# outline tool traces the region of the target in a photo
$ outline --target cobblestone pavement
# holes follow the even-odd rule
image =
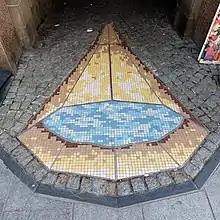
[[[145,13],[134,5],[126,3],[123,8],[110,5],[101,11],[94,4],[81,11],[77,9],[71,11],[64,8],[64,13],[52,13],[40,27],[38,40],[33,48],[24,52],[19,65],[18,73],[11,85],[9,92],[0,109],[0,117],[1,123],[0,128],[1,142],[4,136],[11,136],[16,143],[15,136],[25,127],[27,122],[41,107],[43,103],[62,80],[77,64],[81,58],[85,54],[95,38],[101,24],[114,21],[131,48],[146,65],[151,67],[158,76],[180,101],[213,132],[212,140],[218,147],[220,143],[220,133],[218,127],[220,120],[220,91],[211,76],[219,73],[215,66],[200,65],[196,60],[199,52],[193,42],[181,40],[172,28],[165,15],[159,11]],[[33,193],[25,186],[1,163],[0,168],[0,176],[5,177],[0,179],[0,219],[101,219],[216,219],[220,219],[218,191],[220,187],[219,176],[219,170],[212,176],[201,191],[153,202],[120,209],[114,209],[55,198],[41,196]],[[93,28],[93,33],[86,33],[87,28]],[[14,147],[13,142],[9,144]]]

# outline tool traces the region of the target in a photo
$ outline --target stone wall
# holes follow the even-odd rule
[[[0,23],[2,26],[0,29],[0,67],[6,69],[10,70],[15,73],[16,71],[16,66],[21,54],[23,48],[27,48],[33,45],[35,41],[37,34],[37,29],[39,25],[45,16],[52,4],[52,0],[0,0]]]
[[[21,42],[22,46],[27,47],[32,46],[35,41],[37,33],[37,28],[39,25],[47,10],[48,9],[49,9],[51,5],[51,1],[49,0],[45,1],[41,0],[7,0],[7,4],[17,34]]]
[[[177,3],[176,17],[175,18],[174,25],[181,36],[188,37],[193,35],[193,32],[194,28],[199,16],[199,12],[203,1],[207,1],[205,0],[178,0]]]
[[[220,0],[178,0],[177,3],[177,8],[176,15],[174,23],[174,26],[177,30],[180,35],[184,37],[189,37],[193,39],[197,44],[198,46],[202,45],[208,32],[209,28],[211,24],[219,3],[220,3]]]
[[[6,69],[8,69],[14,72],[16,71],[16,66],[18,61],[21,54],[21,47],[14,28],[8,9],[5,0],[0,0],[0,25],[1,23],[0,32],[0,67]]]

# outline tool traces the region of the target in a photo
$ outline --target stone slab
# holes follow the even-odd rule
[[[214,218],[210,207],[207,199],[204,192],[195,192],[197,193],[192,193],[190,194],[177,197],[154,202],[146,204],[143,205],[143,210],[145,219],[156,220],[197,220],[201,219],[206,220],[214,220]]]

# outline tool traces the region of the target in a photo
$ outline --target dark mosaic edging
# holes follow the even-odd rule
[[[0,157],[8,168],[25,184],[33,191],[39,193],[87,202],[114,207],[122,207],[138,203],[157,199],[169,196],[196,190],[202,187],[211,174],[219,164],[220,158],[220,129],[218,129],[214,132],[210,133],[204,142],[197,151],[183,167],[179,169],[166,171],[152,174],[148,176],[143,176],[124,179],[116,181],[93,177],[51,171],[42,164],[25,146],[21,145],[19,141],[11,136],[7,132],[2,132],[0,136]]]

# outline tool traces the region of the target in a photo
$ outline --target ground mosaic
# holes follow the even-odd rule
[[[70,74],[40,111],[29,124],[29,129],[18,137],[50,170],[70,172],[112,179],[118,179],[147,174],[171,168],[181,167],[203,141],[208,132],[192,115],[183,108],[180,104],[149,70],[142,66],[140,61],[127,48],[123,46],[119,37],[111,25],[106,25],[94,46],[74,71]],[[116,101],[106,102],[110,100]]]
[[[219,161],[217,148],[219,144],[218,135],[210,132],[174,97],[170,91],[149,68],[144,65],[125,43],[112,24],[107,24],[100,32],[95,43],[78,65],[62,82],[43,106],[28,123],[27,127],[18,135],[17,139],[10,140],[10,135],[2,130],[0,138],[1,148],[0,156],[9,168],[34,191],[47,194],[112,206],[119,207],[200,188]]]

